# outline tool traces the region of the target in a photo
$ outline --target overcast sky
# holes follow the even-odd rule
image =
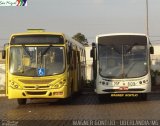
[[[8,39],[12,33],[22,32],[29,28],[42,28],[47,30],[45,31],[63,32],[71,36],[79,32],[80,32],[86,36],[89,42],[95,41],[95,36],[99,34],[121,32],[131,32],[146,33],[146,0],[28,0],[28,7],[0,7],[0,37],[1,45],[3,41],[7,41],[3,39]],[[160,0],[148,0],[149,4],[149,30],[150,36],[160,36]],[[154,37],[150,39],[155,40],[160,39],[160,37]]]

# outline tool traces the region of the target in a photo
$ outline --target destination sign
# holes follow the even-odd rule
[[[64,39],[62,35],[51,35],[41,34],[39,35],[17,35],[12,37],[11,40],[10,44],[12,45],[23,44],[64,44]]]

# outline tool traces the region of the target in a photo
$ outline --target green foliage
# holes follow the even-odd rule
[[[72,38],[77,41],[85,45],[88,45],[88,42],[85,36],[86,35],[81,34],[83,33],[78,33],[76,34],[72,37]]]

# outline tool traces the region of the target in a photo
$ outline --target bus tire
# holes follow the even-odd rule
[[[70,104],[71,104],[74,98],[72,97],[74,97],[73,94],[71,95],[66,98],[59,99],[60,101],[63,105]]]
[[[25,105],[27,101],[27,99],[23,98],[19,99],[17,99],[18,104],[21,105]]]
[[[147,93],[142,93],[141,96],[141,100],[142,100],[146,101],[147,99]]]
[[[102,103],[106,101],[106,95],[102,94],[98,94],[98,98],[99,102],[103,102]]]

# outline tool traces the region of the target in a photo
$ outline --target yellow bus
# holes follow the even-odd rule
[[[75,93],[80,91],[85,78],[85,50],[83,45],[76,41],[68,37],[62,33],[58,33],[46,32],[42,29],[29,29],[28,31],[23,33],[19,33],[11,35],[10,40],[8,44],[3,51],[3,58],[6,59],[6,94],[9,99],[17,99],[19,105],[26,104],[28,98],[67,98],[71,96]]]

